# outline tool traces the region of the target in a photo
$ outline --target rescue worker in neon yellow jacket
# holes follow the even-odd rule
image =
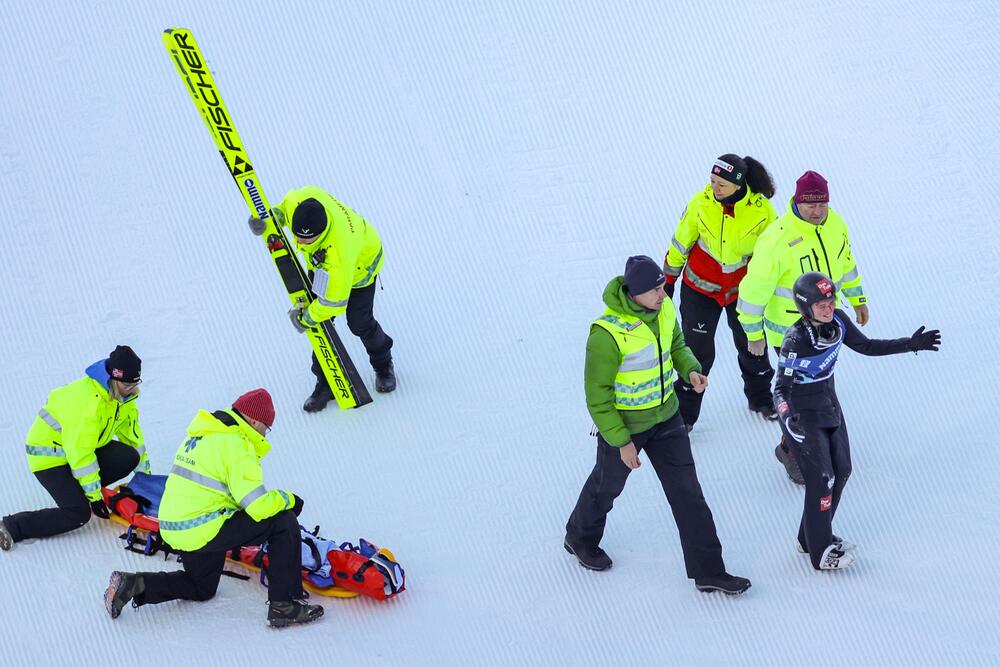
[[[375,391],[386,393],[395,390],[396,382],[391,352],[393,341],[383,330],[372,312],[376,288],[375,281],[384,264],[382,242],[375,228],[357,213],[329,194],[314,185],[289,191],[280,204],[272,210],[276,224],[289,226],[299,249],[305,257],[312,281],[311,288],[316,297],[306,308],[294,308],[288,312],[293,326],[301,333],[323,321],[346,314],[348,329],[362,340],[376,375]],[[315,412],[323,409],[334,396],[314,353],[312,360],[312,371],[317,379],[314,390],[302,406],[306,412]],[[249,221],[251,231],[258,235],[264,232],[264,223],[252,216]]]
[[[768,227],[758,240],[745,277],[740,284],[737,305],[739,319],[748,339],[748,348],[753,355],[765,356],[769,344],[778,355],[786,330],[802,316],[793,300],[792,290],[796,280],[807,272],[820,272],[830,277],[837,291],[853,306],[857,323],[864,326],[869,318],[867,300],[862,287],[860,274],[852,253],[851,243],[846,224],[836,212],[829,208],[829,190],[827,181],[817,172],[807,171],[797,180],[795,193],[786,213]],[[786,444],[783,440],[776,452],[790,478],[801,484],[804,480],[794,458],[789,456]]]
[[[716,359],[715,337],[720,315],[725,314],[737,352],[737,360],[749,409],[768,419],[776,419],[772,404],[771,383],[774,373],[767,358],[751,354],[747,348],[747,339],[738,319],[736,304],[739,285],[745,275],[756,241],[777,216],[769,200],[775,193],[773,181],[764,165],[750,156],[741,157],[731,153],[720,156],[713,165],[709,184],[691,198],[674,232],[664,263],[668,296],[672,299],[675,283],[680,282],[679,308],[685,341],[699,360],[704,374],[709,375]],[[689,430],[693,428],[700,414],[704,394],[695,391],[685,378],[678,378],[675,388],[682,416]]]
[[[109,511],[101,496],[101,487],[121,479],[137,468],[149,472],[149,466],[136,404],[142,362],[129,346],[117,346],[107,359],[102,359],[88,366],[84,377],[52,391],[28,432],[25,449],[30,470],[56,502],[56,508],[22,512],[4,517],[0,523],[0,549],[8,550],[17,542],[31,538],[44,538],[77,529],[88,522],[92,514],[104,519],[109,518]]]
[[[215,595],[229,549],[248,545],[269,545],[268,622],[274,626],[311,622],[323,615],[323,607],[302,603],[300,534],[297,517],[303,508],[303,500],[289,491],[265,488],[260,461],[271,449],[265,437],[273,424],[275,414],[271,396],[261,387],[238,397],[230,410],[199,411],[188,428],[187,435],[176,454],[159,508],[160,535],[171,547],[183,553],[181,572],[114,572],[105,595],[105,606],[114,619],[130,600],[135,607],[178,599],[205,601]]]

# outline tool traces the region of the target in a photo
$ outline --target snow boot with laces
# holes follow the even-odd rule
[[[116,619],[127,604],[132,601],[134,606],[139,606],[134,602],[134,597],[144,592],[145,588],[142,574],[114,571],[111,575],[110,581],[105,593],[105,607],[112,619]]]
[[[310,605],[297,600],[289,600],[291,601],[270,602],[267,617],[268,622],[271,627],[286,627],[290,625],[310,623],[322,617],[325,609],[319,605]]]

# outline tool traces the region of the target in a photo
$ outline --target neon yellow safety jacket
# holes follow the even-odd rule
[[[254,520],[261,521],[294,506],[294,494],[283,490],[268,491],[263,484],[263,474],[260,461],[270,450],[270,443],[233,410],[210,413],[201,409],[189,425],[186,438],[179,448],[168,476],[159,512],[160,535],[174,548],[183,551],[194,551],[204,546],[217,535],[226,520],[242,509]]]
[[[847,228],[842,218],[831,209],[823,224],[815,225],[798,217],[794,204],[790,201],[788,211],[777,220],[761,235],[749,264],[747,273],[740,285],[737,306],[739,320],[750,341],[766,339],[769,346],[780,347],[786,330],[801,316],[793,300],[792,289],[796,279],[806,272],[816,271],[828,275],[838,291],[854,306],[865,304],[867,300],[863,292],[860,273],[853,257]]]
[[[771,203],[764,195],[747,190],[743,198],[728,208],[715,199],[712,189],[709,185],[691,198],[676,228],[664,262],[664,271],[667,276],[678,277],[687,262],[689,270],[688,278],[699,291],[710,294],[719,291],[717,274],[730,275],[738,272],[748,264],[758,237],[778,217]],[[696,245],[718,266],[707,270],[687,260]]]
[[[140,458],[139,469],[149,473],[149,463],[138,418],[138,411],[135,401],[137,393],[130,396],[123,402],[113,399],[108,390],[109,376],[105,368],[105,360],[101,360],[86,368],[86,376],[50,392],[46,403],[36,417],[27,435],[25,448],[30,469],[33,473],[67,464],[90,502],[100,499],[101,480],[96,451],[114,439],[138,450]]]
[[[277,220],[290,224],[295,210],[302,201],[312,198],[320,202],[324,207],[327,219],[327,226],[317,239],[307,245],[298,246],[306,258],[308,265],[315,272],[311,289],[317,297],[305,311],[303,319],[311,326],[345,312],[351,290],[366,287],[372,284],[384,263],[382,244],[377,231],[364,218],[324,191],[314,186],[289,191],[278,207]]]
[[[622,276],[611,279],[602,295],[608,310],[592,324],[586,347],[584,385],[588,411],[605,441],[612,446],[621,447],[631,440],[632,434],[644,432],[674,416],[678,410],[678,402],[673,389],[676,369],[686,379],[692,371],[700,371],[701,367],[691,350],[686,346],[672,302],[665,300],[659,312],[651,312],[631,300],[624,290]]]

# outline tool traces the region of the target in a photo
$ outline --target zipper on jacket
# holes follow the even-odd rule
[[[829,259],[824,245],[820,233],[820,227],[817,225],[816,230],[817,237],[822,250],[827,264],[827,274],[828,278],[832,281],[834,280],[830,266]],[[818,264],[818,257],[817,262]]]
[[[116,400],[116,408],[114,417],[106,424],[99,437],[98,442],[102,440],[104,435],[108,430],[117,420],[119,412],[120,404],[118,405]]]

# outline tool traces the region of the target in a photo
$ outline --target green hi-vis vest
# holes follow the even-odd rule
[[[620,313],[609,308],[594,323],[607,331],[614,337],[621,355],[614,386],[616,410],[642,410],[656,407],[666,402],[672,393],[676,377],[671,356],[671,345],[676,316],[674,308],[666,302],[657,315],[659,336],[654,335],[652,329],[636,316]]]

